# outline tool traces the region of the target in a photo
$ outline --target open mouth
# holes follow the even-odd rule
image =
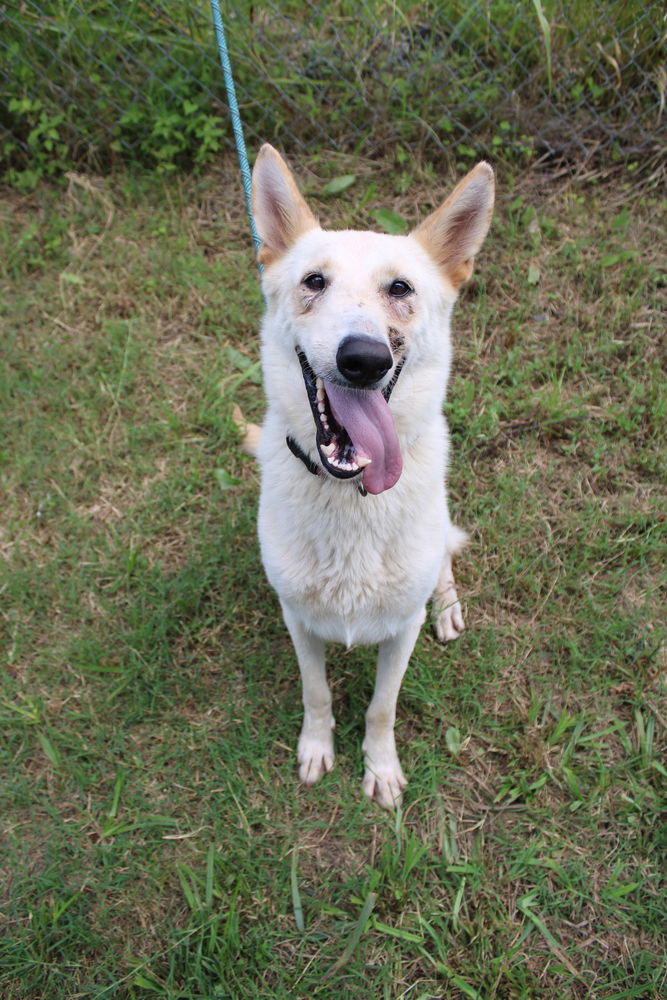
[[[364,489],[373,494],[380,493],[394,486],[402,472],[402,459],[393,419],[388,402],[403,365],[403,359],[399,362],[390,381],[383,390],[347,388],[315,375],[303,351],[296,347],[316,428],[316,443],[322,464],[331,475],[340,479],[349,479],[359,475]]]

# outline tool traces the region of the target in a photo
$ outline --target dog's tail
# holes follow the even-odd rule
[[[261,428],[257,425],[246,421],[240,408],[237,404],[234,404],[232,416],[241,436],[241,447],[244,452],[252,457],[257,458],[259,443],[261,435]]]

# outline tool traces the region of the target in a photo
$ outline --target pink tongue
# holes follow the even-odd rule
[[[402,458],[392,415],[381,391],[345,389],[327,380],[326,391],[333,415],[340,426],[346,430],[358,454],[372,460],[362,473],[363,486],[372,494],[378,494],[392,487],[400,477],[402,470]]]

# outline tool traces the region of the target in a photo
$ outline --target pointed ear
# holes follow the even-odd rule
[[[481,161],[457,186],[447,200],[422,223],[412,234],[441,267],[456,290],[472,275],[474,259],[484,240],[490,224],[494,200],[494,174],[490,164]]]
[[[317,226],[317,222],[299,191],[290,171],[280,154],[269,144],[264,144],[261,148],[254,166],[252,178],[252,205],[257,229],[263,244],[258,255],[261,264],[268,264],[287,250],[302,233]]]

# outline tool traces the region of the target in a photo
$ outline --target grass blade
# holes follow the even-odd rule
[[[205,905],[208,910],[212,906],[213,898],[214,865],[215,859],[215,845],[211,843],[208,848],[205,890]]]
[[[556,939],[539,916],[532,911],[533,896],[528,894],[517,901],[518,908],[531,922],[544,938],[554,954],[575,978],[583,981],[581,976],[566,955]]]
[[[548,91],[551,95],[553,91],[552,57],[551,36],[550,24],[545,15],[541,0],[533,0],[533,5],[535,9],[540,27],[543,36],[547,67],[547,77]]]
[[[391,926],[373,917],[371,920],[371,925],[373,929],[379,932],[401,940],[416,944],[423,944],[424,938],[422,935],[415,932],[405,930],[401,928]]]
[[[112,801],[107,815],[109,819],[115,819],[117,816],[119,805],[121,792],[125,782],[125,775],[123,771],[119,770],[116,775],[113,788]]]
[[[303,908],[298,885],[297,874],[298,850],[296,846],[292,852],[291,867],[291,891],[295,922],[300,933],[304,932],[305,928]]]
[[[348,963],[359,943],[367,924],[377,899],[377,894],[371,891],[367,895],[358,919],[343,952],[331,968],[325,975],[322,981],[326,981]]]
[[[42,749],[50,762],[56,767],[60,766],[60,757],[58,752],[51,740],[45,733],[38,733],[38,739]]]

